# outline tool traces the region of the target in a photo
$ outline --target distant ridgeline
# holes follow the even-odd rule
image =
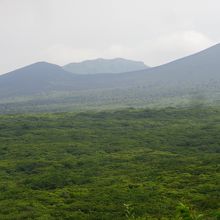
[[[149,68],[149,67],[144,64],[143,62],[137,61],[133,61],[125,59],[120,58],[110,59],[106,59],[98,58],[100,59],[93,60],[89,60],[78,63],[71,63],[64,66],[63,67],[64,70],[74,73],[79,74],[89,74],[118,73],[128,72],[141,70]]]
[[[36,63],[22,68],[0,76],[0,113],[31,111],[71,111],[83,109],[103,109],[127,107],[145,107],[185,105],[199,105],[207,103],[220,103],[220,46],[219,44],[198,53],[169,63],[158,67],[149,68],[142,62],[131,61],[119,58],[111,60],[100,59],[68,64],[64,67],[44,62]]]

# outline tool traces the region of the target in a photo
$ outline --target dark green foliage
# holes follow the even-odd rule
[[[157,110],[146,109],[142,110],[129,109],[120,111],[72,113],[19,115],[0,115],[0,219],[20,220],[27,219],[49,220],[54,219],[87,219],[92,220],[129,219],[182,219],[187,220],[198,219],[198,213],[202,213],[202,219],[218,219],[220,196],[220,174],[219,169],[220,155],[220,111],[219,107],[206,107],[200,108],[195,107],[183,109],[169,108]],[[191,206],[194,211],[183,205],[175,213],[176,207],[180,201]]]
[[[196,214],[193,210],[189,210],[191,209],[185,205],[181,203],[180,203],[178,207],[178,217],[177,217],[178,219],[187,220],[198,220],[203,219],[203,215],[200,214]]]

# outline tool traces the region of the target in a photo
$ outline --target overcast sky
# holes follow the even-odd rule
[[[107,58],[121,57],[131,59],[144,61],[147,65],[154,66],[159,65],[206,48],[220,42],[220,0],[178,0],[0,0],[0,73],[4,73],[19,67],[24,66],[39,61],[46,61],[62,65],[72,62],[102,57]]]

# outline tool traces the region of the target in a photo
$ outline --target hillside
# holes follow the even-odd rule
[[[140,79],[142,78],[148,80],[148,83],[152,82],[153,83],[158,83],[163,82],[175,85],[174,83],[193,83],[197,84],[213,82],[220,83],[220,72],[219,74],[220,66],[219,58],[220,54],[220,44],[217,45],[197,53],[183,58],[164,65],[153,68],[145,71],[137,72],[136,77]]]

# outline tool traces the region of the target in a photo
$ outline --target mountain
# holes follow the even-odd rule
[[[71,63],[64,66],[63,67],[64,70],[74,73],[79,74],[91,74],[110,73],[119,73],[128,72],[146,69],[150,67],[146,66],[143,62],[138,61],[134,61],[121,58],[110,59],[106,59],[98,58],[100,59],[91,60],[87,60],[82,62],[76,63]]]
[[[85,77],[89,80],[91,86],[96,84],[96,88],[99,88],[101,86],[105,88],[123,88],[146,87],[147,89],[160,87],[161,89],[166,88],[170,90],[173,88],[180,89],[186,88],[197,89],[199,87],[203,90],[208,87],[211,88],[215,87],[220,89],[220,44],[216,45],[192,55],[185,57],[163,65],[155,67],[142,70],[118,74],[93,75],[89,77]]]
[[[194,82],[196,83],[207,82],[207,80],[220,80],[220,43],[214,46],[202,51],[197,53],[180,59],[161,66],[156,67],[148,70],[139,72],[139,77],[144,75],[150,78],[156,82],[160,81],[171,82],[176,81],[181,82]]]
[[[28,106],[43,106],[42,109],[49,108],[48,105],[52,106],[60,110],[90,107],[94,108],[105,106],[111,107],[118,106],[143,106],[152,103],[157,103],[178,100],[181,102],[186,99],[202,98],[203,99],[219,101],[220,89],[220,44],[197,53],[157,67],[132,72],[113,74],[74,74],[65,70],[60,66],[43,62],[36,63],[28,66],[0,76],[0,104],[0,109],[8,109],[12,108],[17,109],[18,105],[14,105],[11,100],[20,97],[29,97],[28,103],[20,103],[21,107]]]
[[[57,82],[65,83],[74,78],[73,74],[65,71],[58,65],[52,64],[45,62],[38,62],[27,66],[13,71],[0,76],[0,98],[5,97],[3,98],[14,96],[23,96],[27,95],[27,96],[39,94],[46,91],[55,90]]]

